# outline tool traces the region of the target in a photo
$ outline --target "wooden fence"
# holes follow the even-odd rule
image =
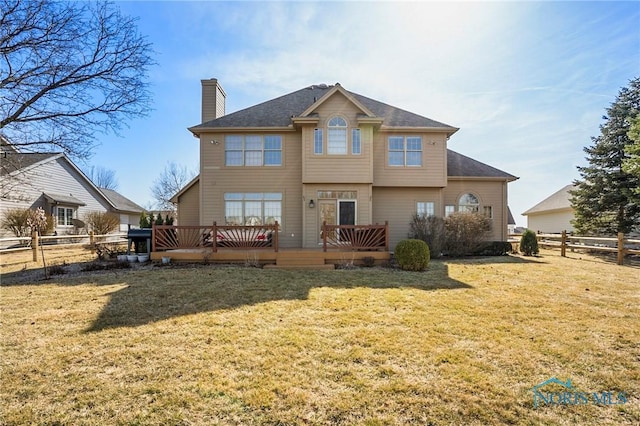
[[[33,232],[31,237],[12,237],[0,239],[0,243],[16,242],[23,245],[20,247],[13,247],[4,249],[0,249],[0,253],[7,253],[21,251],[31,250],[33,254],[33,261],[38,261],[38,248],[42,245],[77,245],[88,244],[92,246],[99,244],[126,243],[126,234],[114,234],[94,235],[91,231],[89,234],[67,235],[39,236],[37,232]]]
[[[596,251],[611,253],[617,253],[617,261],[618,265],[623,265],[625,256],[628,254],[640,255],[640,239],[625,238],[624,233],[618,233],[617,238],[611,237],[582,236],[572,235],[564,231],[560,234],[549,234],[537,233],[538,246],[542,247],[559,248],[561,252],[561,256],[566,257],[566,250],[581,250]],[[521,235],[512,234],[509,238],[519,238]]]

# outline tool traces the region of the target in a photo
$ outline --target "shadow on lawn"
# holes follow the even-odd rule
[[[473,288],[467,284],[449,277],[446,262],[432,261],[427,272],[419,273],[382,268],[326,271],[266,270],[251,268],[215,266],[169,267],[157,268],[147,274],[134,274],[129,277],[121,275],[117,282],[127,286],[112,293],[108,302],[87,332],[120,327],[133,327],[171,318],[204,312],[226,310],[273,301],[307,300],[313,288],[324,288],[348,289],[362,287],[373,289],[393,289],[412,288],[426,291],[464,289]]]

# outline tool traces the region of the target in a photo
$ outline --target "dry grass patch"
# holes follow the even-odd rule
[[[433,262],[424,274],[376,268],[350,270],[302,272],[214,266],[168,267],[144,271],[113,271],[77,277],[56,277],[46,282],[1,287],[2,381],[0,396],[2,424],[347,424],[640,424],[640,311],[639,268],[615,266],[583,255],[583,261],[547,255],[540,258],[510,257]],[[624,391],[630,396],[626,404],[533,408],[533,386],[553,376],[570,380],[581,391]]]

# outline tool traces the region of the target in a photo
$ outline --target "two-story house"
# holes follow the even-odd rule
[[[493,240],[507,240],[507,184],[517,177],[447,149],[448,139],[459,129],[349,91],[339,85],[314,85],[230,114],[225,114],[225,92],[216,79],[202,80],[202,123],[188,129],[200,140],[200,174],[175,196],[181,225],[235,224],[269,224],[277,220],[281,226],[280,247],[313,248],[320,244],[322,223],[343,225],[389,223],[390,248],[408,236],[409,223],[414,212],[424,213],[443,217],[457,211],[476,211],[490,216],[493,222]]]

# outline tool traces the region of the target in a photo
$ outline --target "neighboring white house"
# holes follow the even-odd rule
[[[41,207],[55,219],[55,232],[59,235],[78,233],[78,225],[82,225],[86,214],[93,211],[114,213],[120,216],[120,231],[126,231],[128,224],[137,225],[143,208],[114,191],[98,188],[64,153],[22,153],[14,150],[3,137],[1,154],[3,165],[0,169],[0,220],[3,220],[6,210],[14,208],[29,208],[34,209]],[[0,236],[12,236],[8,231],[0,230]]]
[[[574,211],[570,203],[570,191],[575,189],[575,185],[567,185],[547,198],[543,200],[523,213],[522,214],[527,217],[527,228],[535,232],[548,233],[560,233],[564,230],[572,233],[574,229],[571,222],[574,218]]]

